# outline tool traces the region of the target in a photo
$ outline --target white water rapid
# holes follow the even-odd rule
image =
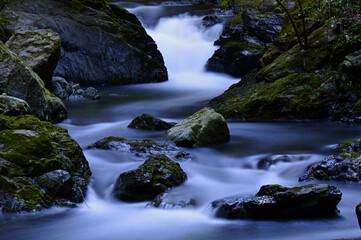
[[[223,220],[214,217],[209,205],[213,200],[238,194],[254,196],[262,185],[276,183],[288,186],[299,186],[298,179],[304,172],[307,166],[322,159],[326,154],[330,154],[329,145],[361,136],[360,128],[313,122],[287,123],[229,123],[232,138],[229,143],[209,148],[183,149],[191,154],[192,160],[178,162],[189,177],[184,185],[170,190],[175,193],[184,194],[195,199],[197,203],[196,207],[187,209],[167,209],[145,208],[148,202],[134,203],[127,203],[114,199],[111,194],[114,182],[120,173],[136,168],[143,162],[132,154],[106,150],[86,150],[87,146],[105,136],[117,136],[132,139],[150,138],[160,141],[163,131],[152,132],[128,129],[127,126],[134,117],[147,112],[170,121],[179,121],[203,106],[211,99],[221,93],[237,81],[225,75],[205,72],[204,65],[215,49],[213,43],[219,35],[223,26],[219,24],[207,29],[201,26],[201,16],[194,16],[185,13],[160,18],[157,24],[147,28],[148,33],[153,37],[164,57],[169,73],[169,82],[117,87],[101,89],[101,102],[69,105],[69,120],[59,125],[68,129],[71,136],[82,146],[93,173],[85,203],[74,209],[55,208],[39,213],[5,215],[0,218],[0,239],[13,240],[133,240],[137,239],[156,240],[186,240],[289,239],[331,239],[356,237],[361,235],[355,215],[354,208],[361,199],[359,194],[361,187],[355,184],[331,183],[339,186],[343,193],[343,199],[339,205],[340,217],[332,219],[310,220],[278,221]],[[287,154],[292,158],[291,162],[279,163],[266,170],[257,169],[257,161],[263,157],[276,154]],[[154,13],[160,14],[165,11],[164,7],[136,5],[130,11],[143,16]]]

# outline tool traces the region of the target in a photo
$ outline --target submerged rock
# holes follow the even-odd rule
[[[12,116],[29,114],[30,112],[30,108],[27,102],[23,100],[18,98],[5,95],[0,95],[0,114],[2,114]]]
[[[184,194],[178,194],[174,193],[170,192],[172,193],[165,193],[159,194],[155,199],[154,197],[153,201],[148,204],[147,203],[147,207],[152,207],[168,209],[176,209],[187,208],[191,208],[195,207],[196,203],[196,200],[190,196],[188,196]]]
[[[49,29],[24,29],[20,28],[16,29],[14,33],[6,43],[6,45],[20,57],[44,82],[47,87],[48,87],[52,78],[55,69],[57,64],[60,57],[60,47],[61,41],[59,35],[53,31]]]
[[[115,184],[113,191],[114,196],[119,199],[124,201],[133,202],[152,200],[153,198],[171,188],[180,185],[186,181],[187,177],[186,173],[181,168],[178,163],[175,163],[164,155],[155,155],[146,160],[143,164],[136,169],[120,174]]]
[[[66,129],[58,127],[47,122],[43,122],[31,115],[27,115],[14,117],[0,115],[0,195],[0,209],[5,212],[15,212],[39,210],[53,206],[70,206],[83,201],[91,173],[88,163],[84,156],[81,148],[69,135]]]
[[[178,123],[173,127],[166,133],[165,139],[175,142],[179,146],[191,147],[198,146],[204,146],[214,144],[222,143],[226,142],[230,140],[230,135],[227,123],[223,117],[210,108],[204,108],[202,109],[186,119]]]
[[[278,163],[279,162],[290,162],[292,161],[290,157],[286,155],[282,155],[284,156],[280,156],[276,157],[272,156],[265,157],[259,160],[259,162],[257,164],[257,168],[260,169],[267,169],[272,165],[274,165]]]
[[[134,153],[137,157],[147,158],[153,155],[163,154],[170,158],[174,160],[183,160],[190,159],[190,154],[186,152],[182,151],[177,147],[164,143],[158,143],[154,141],[149,139],[137,140],[128,140],[124,138],[109,136],[111,137],[106,137],[96,142],[87,148],[90,149],[95,148],[100,149],[113,150]]]
[[[18,56],[0,41],[0,91],[8,94],[8,95],[16,97],[26,101],[30,107],[30,112],[43,120],[54,122],[59,122],[66,118],[67,114],[67,111],[62,101],[47,90],[44,86],[43,82],[36,73],[34,73],[30,67]]]
[[[75,101],[83,99],[99,100],[100,98],[96,89],[92,87],[89,87],[84,90],[82,89],[81,88],[79,84],[71,83],[67,82],[64,78],[60,77],[53,77],[51,81],[50,87],[50,91],[60,98],[64,100],[70,100]]]
[[[342,194],[338,188],[324,184],[319,185],[309,185],[298,187],[289,188],[278,185],[268,185],[262,186],[260,190],[255,197],[242,197],[228,198],[215,201],[211,204],[216,210],[216,216],[221,218],[234,219],[294,219],[311,218],[330,217],[336,215],[337,210],[336,206],[341,200]]]
[[[361,203],[359,203],[356,207],[356,213],[358,221],[360,227],[361,229]]]
[[[69,0],[65,1],[51,0],[19,0],[9,2],[1,12],[1,17],[7,20],[6,28],[13,32],[18,28],[32,28],[51,29],[59,34],[61,38],[61,56],[54,75],[63,77],[69,81],[83,83],[91,85],[122,84],[152,82],[158,82],[168,80],[167,71],[161,54],[152,38],[148,35],[135,15],[122,8],[103,0]]]
[[[142,114],[142,115],[135,118],[132,121],[128,126],[130,128],[140,129],[145,130],[167,130],[174,126],[176,124],[174,123],[169,123],[162,120],[150,114]]]

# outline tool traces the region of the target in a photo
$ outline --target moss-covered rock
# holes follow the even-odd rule
[[[55,75],[63,77],[69,81],[84,83],[88,85],[121,84],[167,81],[167,73],[162,56],[153,40],[145,31],[138,19],[132,14],[122,8],[102,0],[74,0],[68,1],[46,0],[34,0],[30,2],[26,0],[11,1],[1,12],[1,17],[7,20],[6,28],[14,32],[16,28],[38,28],[51,29],[59,34],[61,38],[62,55],[55,70]]]
[[[216,216],[221,218],[234,219],[288,219],[311,218],[331,217],[336,215],[337,210],[336,206],[341,200],[342,194],[339,189],[330,185],[322,184],[320,185],[311,185],[289,188],[278,185],[268,185],[262,186],[260,190],[255,197],[242,197],[228,198],[215,201],[212,203],[212,207],[216,209]]]
[[[20,57],[25,63],[29,65],[32,70],[42,79],[47,87],[49,86],[56,66],[58,62],[60,55],[60,47],[61,43],[59,35],[53,31],[49,29],[17,29],[14,33],[6,43],[6,45]]]
[[[83,201],[87,186],[91,173],[90,169],[80,147],[69,135],[65,129],[53,125],[47,122],[43,122],[31,115],[26,115],[14,117],[0,115],[0,193],[0,208],[6,212],[15,212],[37,210],[55,205],[63,205],[70,202],[75,203]],[[56,183],[66,178],[67,179],[61,187]],[[65,183],[67,190],[60,190],[64,185]],[[59,177],[57,182],[55,176]]]
[[[175,163],[164,155],[155,155],[146,160],[141,166],[134,170],[120,174],[115,184],[113,192],[114,196],[120,200],[132,202],[152,200],[154,198],[159,194],[164,192],[170,188],[180,185],[186,180],[187,176],[185,172],[181,168],[178,163]]]
[[[226,142],[230,140],[230,135],[227,123],[223,117],[212,109],[208,108],[204,108],[202,109],[186,119],[176,124],[175,126],[168,130],[165,136],[165,139],[172,141],[176,143],[176,145],[189,147],[200,146],[204,146],[214,144],[222,143]]]
[[[44,86],[43,82],[36,73],[34,73],[30,67],[18,56],[0,41],[0,91],[9,95],[25,100],[30,105],[30,112],[43,120],[54,122],[59,122],[66,118],[67,114],[67,111],[62,101],[47,90]]]

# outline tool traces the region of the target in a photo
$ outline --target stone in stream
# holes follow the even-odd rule
[[[115,184],[113,191],[113,195],[117,198],[124,201],[131,202],[148,201],[153,199],[158,195],[173,187],[178,186],[185,182],[187,178],[186,174],[182,169],[179,164],[174,162],[164,155],[156,155],[152,156],[136,169],[120,174]]]
[[[176,145],[188,147],[203,146],[228,142],[230,139],[230,135],[227,123],[223,116],[219,114],[212,109],[207,107],[202,109],[186,119],[178,123],[173,127],[166,132],[165,139],[168,140],[173,141]]]
[[[128,128],[132,128],[146,130],[167,130],[174,126],[177,123],[169,123],[162,120],[150,114],[145,113],[138,117],[134,118],[128,126]]]
[[[196,200],[191,196],[184,194],[180,194],[169,192],[171,193],[164,193],[160,194],[153,199],[153,201],[148,204],[147,203],[147,207],[152,207],[168,209],[192,208],[196,206]]]
[[[231,219],[295,219],[312,218],[331,217],[336,215],[337,211],[336,205],[341,201],[342,192],[339,189],[333,186],[324,184],[313,184],[304,186],[289,188],[278,185],[263,185],[255,197],[239,197],[227,198],[214,201],[211,205],[216,211],[216,217]]]
[[[355,207],[357,208],[355,208],[358,221],[360,227],[361,229],[361,203],[360,203]]]
[[[177,161],[190,159],[191,158],[189,153],[182,151],[177,147],[164,143],[158,143],[154,141],[149,139],[135,140],[128,140],[124,138],[110,136],[99,140],[93,144],[87,147],[91,149],[95,148],[100,149],[120,151],[132,153],[139,157],[143,158],[147,158],[153,155],[161,154],[165,155],[173,160],[177,160]]]

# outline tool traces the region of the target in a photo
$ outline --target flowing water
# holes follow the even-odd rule
[[[254,195],[262,185],[276,183],[288,186],[299,186],[298,179],[304,172],[307,166],[320,160],[332,153],[332,145],[343,141],[361,136],[361,128],[320,122],[295,122],[291,123],[229,123],[231,138],[229,143],[207,148],[183,149],[191,153],[192,159],[179,163],[188,176],[187,182],[171,191],[193,197],[197,202],[196,208],[188,209],[176,209],[172,210],[145,208],[147,202],[135,203],[127,203],[116,200],[111,196],[113,184],[120,173],[137,167],[143,162],[132,155],[115,151],[97,150],[83,150],[91,166],[93,175],[85,203],[74,209],[54,208],[39,213],[9,214],[0,214],[0,239],[13,240],[58,240],[69,239],[84,240],[141,239],[168,240],[172,239],[183,240],[254,239],[332,239],[361,236],[354,209],[361,200],[360,193],[361,187],[357,184],[347,184],[333,183],[343,191],[339,217],[331,219],[280,221],[223,220],[214,217],[209,205],[213,200],[238,194],[247,195]],[[164,131],[143,131],[126,128],[134,117],[146,112],[170,121],[179,121],[202,107],[212,98],[223,92],[229,86],[238,81],[225,75],[204,72],[204,65],[215,49],[213,42],[219,35],[223,26],[219,24],[207,29],[201,26],[201,16],[205,10],[199,9],[191,15],[185,6],[146,6],[133,3],[119,3],[138,15],[157,44],[164,57],[169,73],[169,81],[162,83],[102,88],[100,92],[102,101],[96,102],[69,103],[69,120],[59,125],[68,129],[70,134],[84,148],[99,139],[110,135],[134,139],[150,138],[161,141]],[[256,167],[259,160],[266,156],[288,154],[293,161],[275,164],[269,170],[261,170]]]

